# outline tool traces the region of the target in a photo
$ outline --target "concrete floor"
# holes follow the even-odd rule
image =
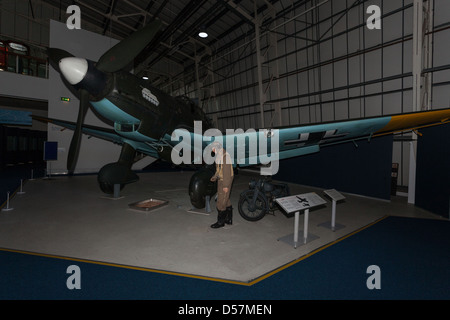
[[[232,202],[235,208],[233,225],[211,230],[210,225],[216,221],[216,210],[209,215],[188,212],[192,208],[187,192],[187,186],[193,171],[177,172],[141,173],[139,182],[126,186],[121,193],[122,198],[114,200],[103,195],[98,187],[95,175],[68,177],[56,177],[50,180],[41,179],[27,182],[24,187],[25,194],[15,196],[11,201],[12,211],[0,212],[0,247],[5,248],[156,270],[242,283],[248,283],[263,276],[387,215],[396,215],[425,218],[437,218],[432,214],[407,204],[405,198],[396,197],[390,202],[348,195],[345,201],[337,204],[337,222],[345,227],[334,232],[319,225],[331,219],[331,202],[323,195],[324,190],[290,184],[291,194],[315,192],[328,201],[325,207],[310,211],[309,232],[319,238],[297,248],[278,239],[294,232],[294,217],[287,218],[281,211],[275,211],[275,215],[266,215],[262,220],[255,222],[246,221],[239,215],[237,207],[240,192],[248,188],[248,181],[256,176],[249,173],[241,173],[235,177],[232,193]],[[129,204],[151,198],[169,200],[168,206],[147,212],[130,209]],[[303,229],[303,214],[300,218],[300,229]],[[215,204],[211,200],[211,205],[215,210]]]

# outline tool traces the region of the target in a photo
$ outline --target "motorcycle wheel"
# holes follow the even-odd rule
[[[254,190],[249,190],[241,194],[239,201],[238,207],[240,215],[246,220],[251,221],[257,221],[263,218],[266,213],[267,213],[268,209],[268,204],[266,198],[260,193],[257,194],[257,198],[253,205]]]

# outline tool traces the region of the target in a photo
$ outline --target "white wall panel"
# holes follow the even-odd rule
[[[322,105],[322,120],[320,121],[325,122],[333,121],[335,119],[334,114],[334,105],[331,103],[325,103],[323,104]]]
[[[96,61],[103,53],[114,45],[118,41],[84,30],[69,30],[65,24],[54,21],[51,22],[50,46],[66,50],[76,56],[82,57]],[[120,147],[107,141],[95,138],[90,139],[85,135],[83,135],[77,166],[74,172],[97,172],[104,165],[108,163],[117,161],[120,154]],[[48,93],[48,117],[53,118],[71,121],[76,121],[79,108],[79,103],[77,99],[62,82],[60,74],[51,67],[50,70]],[[67,171],[66,165],[68,152],[73,133],[72,129],[61,131],[61,128],[49,123],[48,132],[48,141],[58,141],[58,161],[52,161],[52,173],[63,173]],[[87,124],[105,127],[110,127],[94,115],[93,110],[89,110],[86,116],[85,123]],[[70,97],[71,101],[67,103],[61,101],[59,97]]]
[[[402,12],[398,12],[398,13],[393,14],[383,18],[382,22],[383,42],[387,43],[387,42],[402,38],[402,17],[403,13]]]
[[[383,82],[382,87],[383,92],[387,92],[395,90],[401,90],[402,88],[402,80],[400,79],[394,79],[396,80],[385,81]]]
[[[337,88],[342,87],[347,85],[347,60],[341,60],[333,64],[334,72],[334,88]]]
[[[434,35],[434,42],[433,47],[434,45],[433,65],[438,66],[450,64],[450,56],[449,51],[450,53],[450,30],[448,29],[438,33]],[[450,5],[447,13],[450,17]]]
[[[350,100],[349,101],[349,118],[352,119],[357,119],[363,117],[362,108],[362,100],[360,99],[352,99]]]
[[[449,96],[450,89],[450,85],[442,85],[438,86],[433,87],[433,99],[432,104],[436,109],[449,108],[450,108],[450,94]]]
[[[349,114],[348,101],[339,101],[334,104],[335,118],[335,120],[345,120],[349,119]]]
[[[308,107],[303,107],[299,109],[299,124],[305,124],[310,123],[310,108]],[[291,123],[291,125],[294,125],[296,123]]]
[[[333,79],[334,81],[333,72],[333,66],[332,64],[328,64],[319,68],[320,76],[320,84],[318,88],[320,90],[326,90],[334,88],[334,84]]]
[[[434,24],[437,25],[441,25],[449,22],[449,16],[450,4],[448,0],[434,0],[434,4],[435,8],[434,13]]]
[[[355,56],[357,57],[352,57],[348,59],[348,65],[349,71],[348,80],[349,84],[355,84],[363,82],[362,71],[361,66],[363,57],[359,56]]]
[[[381,78],[382,66],[382,55],[381,51],[373,51],[366,53],[364,56],[365,64],[364,69],[364,73],[365,81],[376,80],[374,79],[379,79]]]
[[[382,53],[383,57],[383,76],[386,77],[391,76],[398,75],[402,73],[402,43],[390,46],[384,48]]]
[[[383,95],[383,113],[384,115],[393,114],[398,114],[402,113],[401,107],[402,103],[401,98],[401,93],[394,93],[390,94],[387,94]]]
[[[332,47],[333,49],[332,43],[332,39],[330,39],[323,42],[319,45],[320,55],[320,61],[325,61],[329,60],[333,58],[333,52]]]
[[[371,96],[365,98],[365,113],[364,117],[373,117],[378,116],[382,114],[382,107],[381,96]]]

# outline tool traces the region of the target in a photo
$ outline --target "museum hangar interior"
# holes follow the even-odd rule
[[[1,252],[35,255],[117,266],[157,273],[251,287],[340,242],[391,217],[401,217],[408,221],[432,221],[449,230],[450,206],[450,57],[450,3],[445,0],[298,0],[221,0],[213,1],[121,0],[81,1],[50,0],[3,0],[0,4],[0,178],[0,244]],[[224,133],[228,130],[259,131],[264,129],[313,128],[311,132],[298,131],[289,144],[314,150],[279,159],[278,170],[268,178],[277,186],[288,186],[290,195],[316,194],[324,202],[316,207],[289,212],[264,191],[269,208],[262,218],[254,222],[240,214],[239,205],[251,181],[261,179],[261,165],[236,166],[232,189],[233,223],[218,229],[209,228],[217,219],[215,196],[208,197],[210,208],[194,208],[188,187],[200,166],[174,165],[167,155],[168,141],[136,142],[132,138],[175,127],[184,120],[172,103],[184,101],[182,107],[201,110],[213,127]],[[122,61],[121,71],[135,75],[130,82],[126,76],[115,76],[113,92],[133,101],[144,101],[160,108],[151,114],[158,116],[143,134],[134,123],[106,120],[112,107],[117,109],[113,116],[136,119],[113,105],[108,111],[93,94],[66,77],[61,63],[54,65],[49,48],[58,48],[56,60],[74,57],[84,58],[87,72],[115,73]],[[125,144],[133,146],[132,171],[139,179],[108,195],[99,188],[98,177],[105,165],[122,161]],[[364,121],[380,121],[393,118],[406,122],[411,118],[420,122],[385,134],[366,134],[328,144],[326,139],[339,137],[327,125],[346,123],[345,127],[359,129]],[[72,143],[82,106],[87,104],[75,167],[70,169]],[[157,21],[159,28],[143,41],[132,36]],[[443,115],[427,124],[413,114],[439,113]],[[449,279],[447,252],[446,265],[433,266],[444,273],[436,288]],[[424,244],[436,234],[434,230],[423,230],[420,239]],[[155,204],[155,208],[139,206],[147,202]],[[139,126],[148,121],[138,117]],[[120,53],[110,53],[120,45]],[[137,50],[138,41],[146,42]]]

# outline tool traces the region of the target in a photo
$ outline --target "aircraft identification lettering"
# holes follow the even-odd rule
[[[159,105],[159,102],[156,96],[152,94],[150,90],[146,88],[143,88],[142,90],[142,94],[143,98],[149,101],[157,106]]]

